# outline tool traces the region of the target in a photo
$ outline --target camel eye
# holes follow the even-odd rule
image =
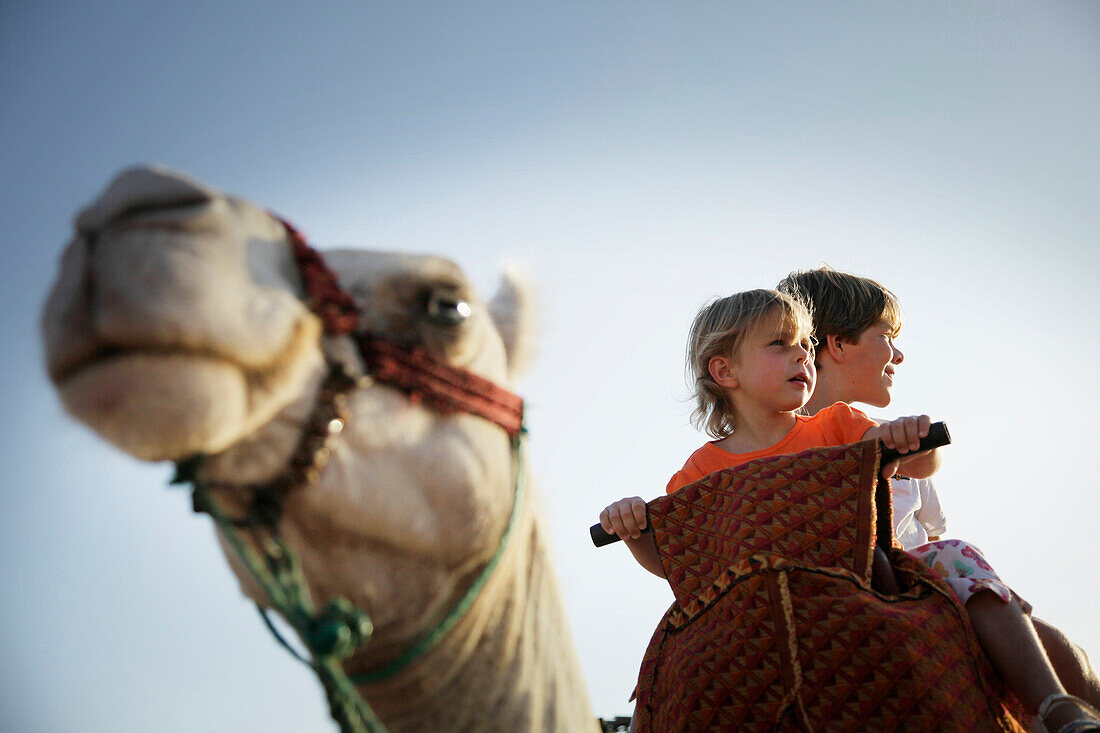
[[[454,326],[464,322],[472,313],[472,308],[466,301],[451,293],[441,292],[434,292],[429,298],[425,309],[430,320],[439,325]]]

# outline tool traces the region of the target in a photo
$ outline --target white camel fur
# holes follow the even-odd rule
[[[283,470],[309,418],[330,357],[341,359],[354,371],[364,370],[347,337],[324,337],[319,319],[304,305],[302,287],[283,224],[262,209],[165,169],[137,168],[122,172],[76,220],[76,235],[66,250],[42,322],[49,372],[68,411],[121,450],[146,461],[175,461],[197,453],[211,456],[201,468],[203,478],[236,486],[265,481]],[[300,559],[310,592],[318,605],[338,595],[370,613],[374,635],[345,665],[350,672],[376,668],[401,654],[444,615],[494,553],[513,506],[513,455],[506,431],[479,417],[461,414],[443,415],[382,383],[359,386],[351,397],[349,418],[321,475],[309,488],[288,494],[279,530]],[[358,688],[390,731],[580,731],[597,729],[564,617],[536,502],[527,497],[511,543],[476,603],[436,648],[391,679]],[[533,341],[531,296],[522,279],[507,274],[497,295],[487,304],[479,300],[457,266],[442,258],[355,250],[332,250],[323,255],[361,311],[360,328],[422,346],[451,363],[502,385],[512,384],[529,362]],[[427,303],[470,303],[468,318],[433,319]],[[265,595],[229,552],[227,556],[245,595],[262,604]],[[225,506],[241,509],[242,491],[220,490]]]

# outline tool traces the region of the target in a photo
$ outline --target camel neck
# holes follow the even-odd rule
[[[554,577],[538,526],[530,512],[526,512],[517,536],[478,599],[451,633],[427,654],[390,679],[361,686],[359,690],[393,733],[437,729],[444,723],[456,730],[596,730],[584,683],[580,676]],[[355,658],[348,663],[349,671],[355,666]]]

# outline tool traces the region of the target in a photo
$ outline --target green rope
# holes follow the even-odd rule
[[[381,668],[349,677],[340,663],[370,638],[373,628],[368,615],[342,598],[336,598],[318,613],[306,586],[297,557],[281,540],[272,526],[261,533],[259,524],[254,519],[247,524],[253,532],[253,538],[262,549],[262,556],[242,538],[238,523],[225,516],[210,495],[210,487],[195,475],[199,459],[189,460],[178,465],[173,484],[192,483],[194,509],[209,514],[223,537],[267,596],[269,603],[294,629],[311,654],[308,659],[296,651],[276,629],[264,608],[257,604],[261,617],[278,642],[296,658],[312,668],[325,689],[331,715],[344,733],[385,733],[385,726],[358,692],[355,685],[380,681],[397,673],[430,650],[451,630],[475,601],[501,559],[518,523],[521,505],[526,492],[525,443],[526,429],[522,428],[513,439],[515,479],[512,511],[495,553],[462,597],[435,628],[428,632],[399,657]]]
[[[280,613],[295,630],[310,652],[312,660],[305,660],[279,635],[261,608],[261,614],[279,642],[295,656],[311,666],[324,688],[332,716],[344,733],[385,733],[386,728],[344,673],[340,662],[371,636],[372,628],[368,616],[343,599],[335,599],[318,614],[306,586],[296,556],[274,534],[256,538],[263,547],[263,558],[244,541],[233,522],[224,515],[209,495],[209,488],[204,482],[193,479],[195,508],[210,514],[222,536],[267,595],[270,606]]]

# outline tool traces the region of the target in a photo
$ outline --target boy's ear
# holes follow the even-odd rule
[[[840,362],[844,361],[846,343],[835,334],[831,334],[825,337],[824,349],[819,348],[819,354],[822,352],[829,355],[835,362]]]
[[[738,388],[739,383],[735,372],[734,365],[731,359],[727,357],[717,356],[711,358],[708,364],[708,370],[712,379],[721,386],[730,389]]]

